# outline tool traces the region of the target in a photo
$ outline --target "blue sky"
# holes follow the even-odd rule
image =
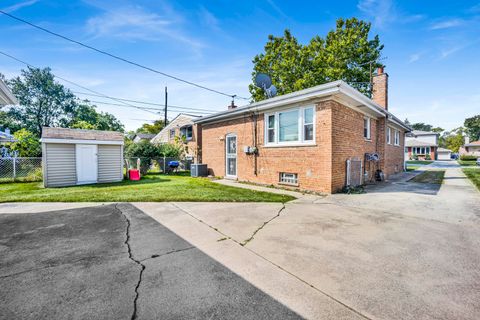
[[[242,96],[250,96],[248,92],[254,55],[261,52],[269,34],[281,35],[286,27],[304,44],[315,35],[324,35],[335,26],[335,20],[340,17],[357,17],[373,22],[372,34],[378,34],[385,47],[384,51],[386,70],[390,76],[390,110],[403,119],[407,117],[412,122],[424,122],[450,129],[460,126],[465,118],[480,113],[480,89],[477,76],[480,72],[480,1],[384,1],[370,0],[329,2],[317,1],[220,1],[77,1],[34,0],[14,1],[2,0],[0,8],[15,15],[88,44],[142,63],[157,69],[218,90]],[[117,97],[163,103],[164,86],[169,85],[169,104],[188,107],[224,110],[229,103],[229,98],[202,90],[128,65],[31,28],[2,15],[0,19],[0,49],[37,66],[49,66],[58,75],[100,92]],[[117,106],[99,105],[99,109],[113,113],[130,129],[137,128],[145,119],[154,120],[156,115],[138,110]],[[0,55],[0,71],[8,77],[16,76],[23,66]],[[66,85],[75,91],[81,91],[70,85]]]

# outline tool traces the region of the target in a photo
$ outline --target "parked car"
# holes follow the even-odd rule
[[[451,155],[451,159],[454,160],[458,160],[459,158],[459,154],[457,153],[452,153]]]

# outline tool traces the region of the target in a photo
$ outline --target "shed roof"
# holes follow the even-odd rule
[[[107,131],[89,130],[79,129],[59,128],[43,127],[42,134],[42,139],[46,138],[51,139],[89,140],[104,141],[123,141],[124,138],[123,133],[114,131]]]
[[[149,139],[149,140],[156,136],[158,134],[142,133],[139,133],[135,134],[135,137],[139,137],[141,139]]]
[[[476,141],[473,141],[467,144],[464,145],[467,147],[480,146],[480,140]]]

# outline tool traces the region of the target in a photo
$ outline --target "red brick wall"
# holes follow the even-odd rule
[[[366,140],[363,135],[364,129],[364,115],[334,101],[335,105],[333,109],[332,143],[333,147],[332,170],[332,192],[338,191],[345,185],[346,179],[346,160],[354,157],[364,161],[364,157],[365,153],[372,153],[377,152],[377,133],[378,125],[376,119],[371,118],[371,140]]]
[[[386,161],[384,169],[383,169],[387,179],[389,175],[397,173],[402,172],[405,158],[404,143],[405,131],[400,129],[391,127],[391,144],[386,144]],[[400,145],[395,147],[394,143],[394,129],[400,130]]]

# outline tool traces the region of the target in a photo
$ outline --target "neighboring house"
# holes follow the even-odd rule
[[[134,143],[138,143],[142,141],[149,141],[157,135],[155,134],[142,133],[139,133],[135,134],[132,140]]]
[[[17,141],[12,134],[11,134],[9,129],[7,128],[3,133],[0,129],[0,144],[4,143],[13,142]]]
[[[185,155],[187,159],[192,160],[196,163],[200,162],[202,136],[201,127],[193,123],[193,120],[197,117],[191,115],[180,113],[173,120],[169,122],[167,126],[162,129],[156,136],[151,139],[151,143],[157,144],[181,142],[185,144]]]
[[[439,133],[416,130],[414,130],[407,134],[405,139],[406,153],[406,160],[412,159],[416,156],[420,160],[427,160],[425,159],[437,160],[437,153],[438,145]]]
[[[469,137],[465,137],[465,143],[461,148],[460,146],[459,153],[461,155],[471,155],[480,157],[480,140],[475,141],[471,142],[469,141]]]
[[[17,100],[16,99],[12,93],[6,85],[1,79],[0,82],[0,106],[9,105],[18,104]]]
[[[380,67],[378,73],[373,79],[373,97],[370,99],[344,82],[337,81],[317,86],[204,117],[195,119],[195,123],[202,126],[202,163],[208,164],[209,174],[245,181],[273,185],[283,185],[306,190],[329,193],[336,192],[342,189],[355,174],[359,181],[373,180],[377,169],[382,170],[386,177],[404,170],[404,134],[411,129],[388,111],[388,76]],[[347,170],[347,159],[356,164],[357,170]],[[370,154],[378,154],[379,162],[371,161]]]
[[[123,153],[124,137],[122,132],[88,130],[44,127],[42,131],[42,147],[43,181],[45,187],[55,187],[97,183],[115,182],[123,180]]]

